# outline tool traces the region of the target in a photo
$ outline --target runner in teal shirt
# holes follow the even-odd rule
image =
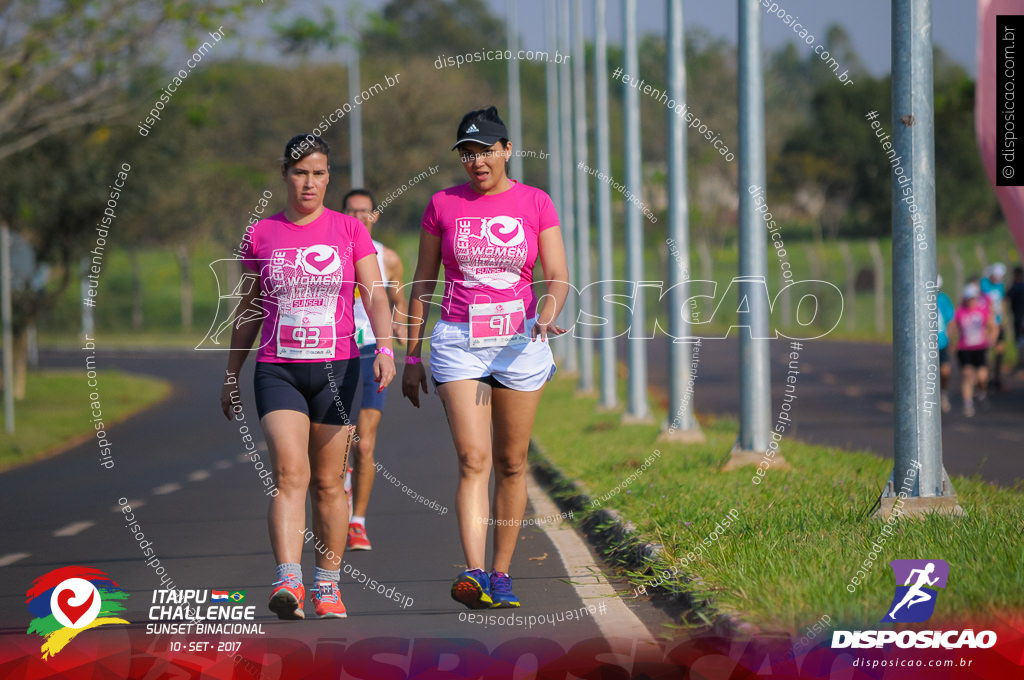
[[[947,393],[947,388],[951,372],[951,366],[948,351],[949,336],[947,330],[949,326],[954,320],[955,310],[954,304],[946,293],[940,290],[937,296],[937,305],[939,317],[938,340],[940,371],[941,407],[944,412],[950,412],[951,406]],[[942,283],[942,276],[937,276],[937,284],[941,289]]]

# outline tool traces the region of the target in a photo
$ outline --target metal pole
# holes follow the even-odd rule
[[[563,228],[563,236],[568,266],[569,282],[574,285],[577,283],[575,261],[575,208],[573,182],[574,178],[573,173],[577,172],[573,158],[572,81],[570,61],[571,45],[570,6],[568,0],[562,0],[558,3],[559,13],[559,26],[561,34],[558,42],[565,51],[566,58],[562,62],[560,68],[560,93],[561,97],[560,138],[562,149],[562,179],[564,208],[560,215]],[[578,370],[577,359],[577,347],[572,337],[567,337],[564,341],[566,346],[565,369],[571,373]],[[562,317],[567,327],[572,327],[577,317],[576,298],[570,293],[566,300]]]
[[[14,391],[15,386],[13,352],[13,339],[11,261],[10,231],[6,224],[0,224],[0,315],[2,322],[3,380],[5,433],[13,434],[15,430]]]
[[[889,161],[893,168],[899,163],[911,180],[900,184],[894,172],[892,180],[894,406],[895,431],[893,472],[880,500],[880,516],[888,517],[899,500],[902,514],[916,515],[928,512],[962,513],[942,463],[941,422],[937,385],[938,359],[929,357],[928,345],[933,327],[928,318],[928,303],[934,303],[937,293],[937,277],[935,215],[933,85],[932,70],[931,0],[892,0],[892,134],[895,156]],[[913,201],[905,200],[904,187],[911,187]],[[903,490],[906,508],[898,495]],[[917,232],[923,233],[925,240],[917,240]]]
[[[511,127],[510,131],[513,141],[513,150],[519,150],[523,148],[522,128],[522,118],[520,92],[520,73],[518,57],[518,23],[517,4],[516,0],[506,0],[507,14],[506,23],[508,48],[513,56],[507,61],[508,83],[509,115]],[[523,160],[521,154],[514,154],[510,162],[512,178],[523,181]]]
[[[353,187],[363,187],[365,183],[364,174],[362,139],[362,130],[361,107],[353,106],[349,119],[351,158],[351,183]],[[356,97],[360,89],[360,66],[359,45],[354,43],[350,46],[348,70],[348,85],[350,102]]]
[[[81,320],[83,335],[93,335],[95,327],[94,316],[94,310],[92,306],[83,304]],[[89,258],[82,258],[81,263],[81,273],[80,288],[83,301],[88,298],[89,285],[86,276],[90,266]]]
[[[628,345],[629,380],[628,384],[627,411],[624,415],[624,422],[650,422],[651,416],[647,395],[647,366],[645,328],[644,291],[643,243],[644,239],[641,210],[634,202],[627,200],[625,205],[626,219],[627,277],[633,285],[635,294],[629,317],[630,327]],[[639,92],[626,81],[624,85],[625,105],[626,159],[625,186],[632,196],[642,197],[641,154]],[[630,78],[639,80],[636,26],[636,0],[624,0],[624,44],[625,72]]]
[[[768,331],[769,312],[766,291],[766,233],[749,187],[766,187],[765,152],[761,8],[759,0],[740,0],[739,7],[739,291],[741,301],[746,296],[747,304],[738,314],[740,357],[740,425],[736,453],[749,452],[764,453],[768,446],[771,406]]]
[[[589,173],[577,167],[575,172],[576,182],[576,221],[577,277],[573,284],[581,291],[579,305],[581,309],[592,310],[590,291],[585,288],[591,281],[591,268],[589,192]],[[576,163],[588,164],[587,137],[584,38],[582,0],[573,0],[574,38],[573,46],[575,119],[574,130]],[[578,390],[582,393],[592,393],[594,389],[594,372],[592,334],[589,326],[583,323],[577,323],[574,333],[579,340],[579,375]]]
[[[558,89],[558,68],[550,58],[546,63],[547,144],[548,148],[548,190],[558,213],[564,223],[565,206],[562,194],[562,177],[561,148],[559,127],[560,121],[560,99]],[[557,48],[557,7],[552,1],[545,4],[546,16],[545,26],[546,48],[549,54],[554,54]],[[558,363],[565,363],[567,345],[572,343],[570,339],[552,341],[552,350]]]
[[[611,205],[611,188],[606,181],[598,181],[597,185],[598,262],[601,300],[600,312],[606,323],[601,329],[601,393],[600,404],[602,408],[614,409],[617,405],[615,334],[615,304],[609,299],[613,292],[613,261]],[[595,0],[595,68],[597,169],[606,177],[611,177],[610,146],[610,136],[608,114],[608,98],[606,0]]]
[[[688,212],[688,192],[686,158],[687,142],[685,121],[673,108],[667,112],[668,122],[668,196],[669,200],[668,235],[672,246],[668,260],[669,283],[668,296],[669,334],[674,338],[690,337],[690,314],[687,305],[690,278]],[[689,342],[671,341],[668,348],[669,390],[669,412],[662,436],[668,439],[684,441],[705,441],[694,416],[693,389],[688,387],[691,379],[691,346]],[[668,61],[667,68],[669,98],[678,107],[686,106],[686,75],[683,10],[682,0],[667,0]]]

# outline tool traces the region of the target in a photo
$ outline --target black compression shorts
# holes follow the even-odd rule
[[[976,349],[972,350],[958,350],[957,355],[959,363],[962,367],[965,366],[982,367],[986,366],[986,361],[987,349]]]
[[[305,413],[313,423],[336,425],[355,425],[355,420],[351,416],[351,407],[359,379],[360,367],[358,357],[347,360],[336,360],[332,362],[291,362],[285,363],[257,362],[253,380],[257,410],[260,418],[273,410],[291,410]]]

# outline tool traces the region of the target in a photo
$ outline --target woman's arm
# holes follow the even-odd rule
[[[380,385],[378,391],[382,391],[391,382],[395,375],[393,355],[393,344],[391,336],[391,313],[375,253],[371,253],[358,260],[355,264],[357,283],[375,337],[378,349],[392,350],[392,357],[382,352],[376,355],[374,363],[374,378]]]
[[[441,238],[421,230],[418,259],[408,305],[408,341],[407,356],[421,358],[422,340],[428,316],[428,305],[422,299],[432,295],[436,287],[441,261]],[[419,407],[419,388],[425,394],[429,393],[425,371],[422,364],[406,364],[403,374],[403,394],[411,401],[414,406]]]
[[[243,276],[247,276],[252,284],[244,293],[236,309],[232,327],[230,346],[226,373],[237,377],[262,326],[265,312],[258,299],[261,295],[259,278],[253,271],[247,271],[243,268]],[[231,400],[230,393],[238,388],[237,384],[231,385],[225,383],[222,388],[221,399],[222,410],[227,418],[231,419]]]
[[[544,342],[549,332],[553,335],[559,335],[567,331],[554,324],[564,304],[569,291],[568,272],[565,250],[560,228],[556,226],[540,232],[539,239],[540,258],[546,282],[546,294],[542,297],[543,307],[538,313],[537,321],[531,334],[534,341],[539,335]]]

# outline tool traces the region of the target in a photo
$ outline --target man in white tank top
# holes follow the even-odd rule
[[[355,453],[346,486],[349,492],[350,516],[347,550],[370,550],[371,546],[366,533],[366,513],[374,480],[375,468],[374,452],[377,432],[381,418],[387,390],[378,391],[372,379],[373,371],[361,366],[361,387],[357,392],[361,397],[356,424]],[[387,293],[394,311],[393,320],[404,321],[408,303],[399,292],[402,284],[403,267],[397,253],[376,240],[372,240],[384,282],[390,282]],[[364,189],[353,189],[343,198],[343,212],[361,221],[371,235],[379,214],[374,209],[375,203],[371,193]],[[357,289],[353,308],[356,333],[355,339],[360,348],[361,361],[372,365],[376,340]],[[399,343],[406,344],[406,325],[399,323],[392,323],[392,334]]]

